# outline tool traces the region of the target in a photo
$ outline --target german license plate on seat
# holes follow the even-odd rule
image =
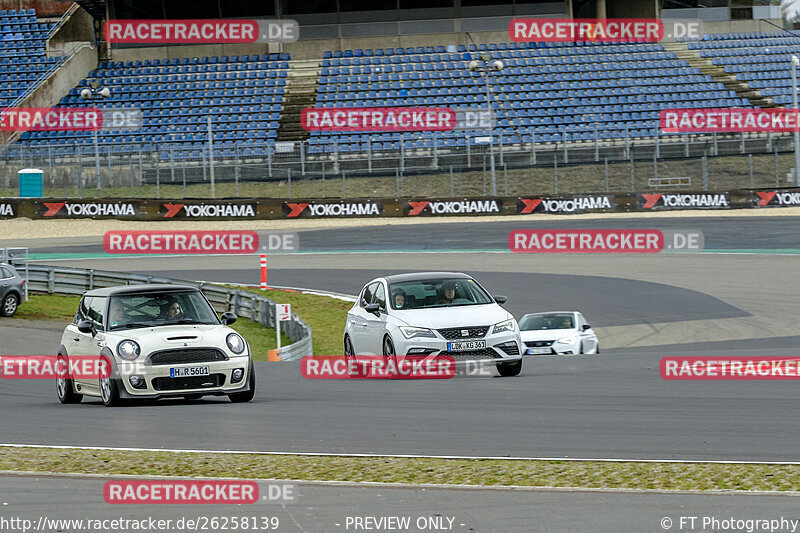
[[[529,349],[529,353],[534,355],[541,354],[548,354],[552,353],[552,349],[548,347],[539,347],[535,348],[531,348]]]
[[[463,341],[459,342],[447,342],[447,351],[462,351],[482,349],[486,349],[486,341]]]
[[[170,377],[175,378],[187,377],[200,376],[205,376],[210,375],[210,366],[196,366],[192,367],[170,368]]]

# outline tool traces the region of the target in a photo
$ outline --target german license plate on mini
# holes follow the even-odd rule
[[[200,376],[205,376],[210,375],[210,366],[196,366],[192,367],[170,368],[170,377],[175,378],[187,377]]]
[[[540,347],[536,348],[531,348],[529,349],[529,353],[534,355],[541,354],[550,354],[552,351],[552,349],[548,347],[542,348],[543,347]]]
[[[447,343],[447,351],[461,351],[482,349],[486,348],[486,341],[463,341],[459,342],[451,342]]]

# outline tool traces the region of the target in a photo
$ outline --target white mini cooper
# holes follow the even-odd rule
[[[71,356],[96,356],[104,358],[111,363],[111,375],[87,379],[76,376],[72,379],[68,376],[58,379],[57,392],[61,403],[79,403],[83,396],[100,397],[105,405],[112,406],[124,400],[175,397],[197,399],[205,395],[227,395],[232,402],[248,402],[254,397],[256,384],[255,372],[248,343],[228,325],[238,318],[232,313],[223,313],[220,319],[202,292],[195,287],[182,285],[148,284],[105,288],[88,291],[83,296],[73,322],[67,326],[62,336],[59,356],[67,359]]]

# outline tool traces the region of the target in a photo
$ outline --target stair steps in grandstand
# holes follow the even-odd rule
[[[305,108],[314,106],[317,98],[317,90],[320,72],[320,60],[297,60],[291,61],[287,75],[287,80],[285,97],[277,134],[277,141],[306,141],[309,137],[309,132],[302,129],[300,122],[300,115]]]
[[[691,65],[698,68],[702,73],[710,76],[716,81],[725,86],[726,88],[735,92],[740,96],[750,101],[753,106],[763,108],[772,108],[777,107],[772,99],[761,95],[761,91],[752,89],[748,84],[737,79],[737,77],[725,71],[724,67],[713,63],[711,59],[701,56],[697,50],[690,49],[686,42],[676,42],[674,43],[663,43],[664,48],[675,53],[677,57],[686,61]]]

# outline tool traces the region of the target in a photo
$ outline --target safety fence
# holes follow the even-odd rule
[[[128,284],[171,283],[194,286],[200,288],[218,312],[233,312],[238,316],[250,319],[266,327],[274,329],[276,308],[276,302],[254,292],[209,283],[178,280],[154,276],[79,268],[41,265],[28,265],[30,291],[50,294],[81,295],[87,290]],[[295,360],[307,355],[313,355],[312,332],[307,323],[293,312],[290,320],[283,322],[282,331],[293,343],[280,349],[280,360]]]

